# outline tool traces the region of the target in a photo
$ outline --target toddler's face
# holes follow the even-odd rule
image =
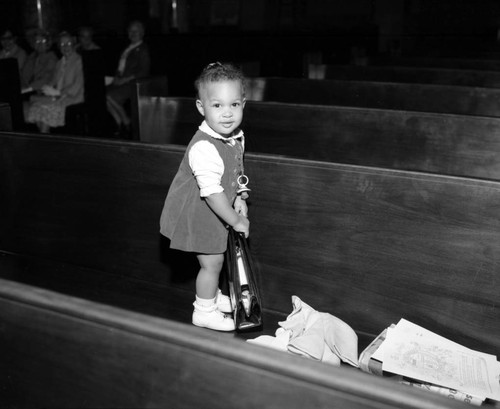
[[[221,81],[219,82],[210,82],[202,85],[200,92],[200,98],[197,102],[197,107],[199,111],[205,118],[205,120],[211,129],[223,136],[230,136],[233,132],[241,123],[243,116],[243,109],[246,102],[242,93],[242,85],[240,81]]]

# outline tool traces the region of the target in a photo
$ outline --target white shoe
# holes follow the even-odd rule
[[[207,307],[201,306],[194,302],[193,304],[195,308],[192,317],[192,322],[194,325],[220,331],[235,331],[235,324],[232,318],[227,316],[217,308],[217,304]]]
[[[232,306],[231,301],[229,296],[223,294],[219,288],[216,297],[216,303],[218,310],[224,313],[231,313],[235,310]]]

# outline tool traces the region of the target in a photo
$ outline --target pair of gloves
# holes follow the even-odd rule
[[[48,85],[44,85],[41,89],[42,93],[47,96],[54,97],[59,97],[61,96],[61,92],[57,89],[53,87]]]

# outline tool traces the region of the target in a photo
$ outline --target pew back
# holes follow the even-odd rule
[[[136,80],[133,84],[133,90],[131,96],[131,123],[132,139],[139,140],[141,134],[145,132],[143,125],[153,123],[161,123],[162,119],[158,114],[156,107],[159,97],[164,97],[168,95],[168,80],[166,76],[162,75],[158,75]]]
[[[12,117],[11,113],[10,106],[9,104],[0,102],[0,131],[12,131]]]
[[[470,69],[468,70],[462,69],[391,66],[360,66],[338,65],[326,65],[324,68],[324,79],[366,81],[407,83],[455,85],[475,87],[500,88],[500,72],[496,71],[476,70]],[[315,67],[309,67],[314,71]]]
[[[0,279],[0,343],[3,367],[2,386],[2,404],[8,407],[121,407],[151,408],[155,407],[198,408],[201,402],[208,408],[260,407],[275,408],[345,408],[349,409],[380,408],[427,408],[440,409],[456,407],[452,401],[399,385],[348,368],[340,369],[283,353],[278,353],[240,341],[226,340],[222,349],[219,334],[197,328],[128,311],[5,280]]]
[[[479,180],[302,160],[273,156],[248,154],[247,168],[252,190],[250,209],[252,225],[251,244],[261,275],[263,300],[266,309],[287,314],[291,311],[290,296],[296,295],[317,310],[329,312],[344,320],[358,332],[374,336],[391,323],[404,317],[469,347],[493,354],[500,350],[500,328],[497,294],[500,260],[499,183]],[[68,263],[156,284],[192,290],[194,273],[188,280],[184,266],[172,264],[169,251],[162,246],[158,232],[158,219],[167,190],[183,155],[183,147],[148,145],[124,142],[2,133],[0,137],[0,191],[3,199],[0,203],[0,250]]]
[[[500,180],[500,118],[495,118],[377,109],[248,101],[246,105],[242,127],[245,131],[247,152],[268,153],[308,159],[438,173]],[[202,119],[195,107],[195,100],[190,98],[156,98],[155,111],[158,121],[151,121],[141,124],[141,141],[149,143],[187,145]]]
[[[0,59],[0,102],[9,104],[12,117],[12,124],[15,130],[22,129],[24,122],[20,78],[17,60],[13,58]]]
[[[279,78],[264,78],[264,101],[362,107],[456,114],[499,117],[500,113],[500,89],[432,84],[414,84],[385,82],[326,80]]]
[[[374,58],[373,62],[377,65],[406,66],[415,67],[431,67],[438,68],[461,69],[468,69],[479,70],[496,71],[500,70],[500,59],[476,58],[462,58],[440,57],[401,57],[397,58],[393,57],[383,57],[381,58]]]

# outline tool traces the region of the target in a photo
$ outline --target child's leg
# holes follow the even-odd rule
[[[192,321],[194,325],[222,331],[233,331],[235,327],[233,319],[224,315],[217,307],[216,300],[217,300],[219,276],[223,266],[224,258],[223,254],[208,255],[200,253],[197,257],[200,264],[200,269],[196,281],[196,300],[194,304],[194,309]]]
[[[215,297],[218,289],[219,276],[223,266],[224,258],[224,254],[198,254],[197,257],[200,265],[200,269],[196,281],[196,293],[198,297],[205,299],[210,299]]]

